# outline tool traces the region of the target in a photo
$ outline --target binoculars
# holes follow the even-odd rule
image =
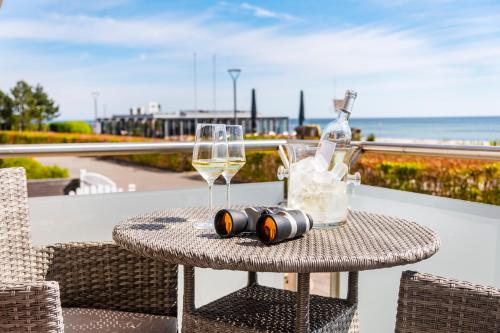
[[[242,211],[230,209],[224,209],[217,212],[214,219],[214,224],[217,234],[223,237],[230,237],[244,233],[254,233],[264,244],[271,244],[294,238],[302,235],[309,231],[313,225],[313,221],[310,215],[301,210],[289,210],[278,207],[249,207]]]

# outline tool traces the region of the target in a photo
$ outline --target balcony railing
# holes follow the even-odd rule
[[[442,242],[441,250],[429,260],[407,266],[360,272],[359,290],[361,330],[367,332],[383,332],[394,331],[398,287],[401,271],[410,269],[464,280],[500,288],[500,206],[495,206],[361,185],[356,190],[355,196],[351,203],[352,208],[409,219],[429,227],[438,233]],[[119,220],[131,215],[168,208],[198,205],[206,200],[206,189],[196,188],[80,196],[61,196],[30,198],[29,202],[33,241],[37,244],[72,241],[96,241],[111,240],[111,230]],[[104,143],[25,145],[0,145],[0,158],[26,156],[96,156],[129,154],[191,152],[193,143],[189,142],[162,143]],[[371,152],[500,160],[500,147],[400,144],[356,142],[359,152]],[[205,304],[244,285],[246,276],[243,272],[216,271],[201,269],[197,271],[197,305]],[[233,203],[258,204],[276,204],[283,200],[284,187],[282,182],[234,185],[232,192]],[[280,145],[286,144],[286,140],[260,140],[246,142],[248,150],[275,150]],[[258,278],[263,284],[276,287],[283,287],[283,274],[262,273]],[[215,185],[215,204],[224,204],[224,187]],[[346,274],[340,274],[340,296],[346,296]],[[182,295],[182,283],[179,283],[179,295]],[[179,296],[179,310],[183,299]]]
[[[0,158],[40,156],[96,156],[156,153],[168,153],[191,152],[194,146],[194,142],[153,142],[149,143],[85,143],[63,144],[26,144],[4,145],[0,146]],[[465,158],[479,159],[500,160],[500,146],[492,146],[456,145],[432,144],[410,144],[367,142],[353,142],[353,146],[358,148],[360,152],[373,152],[393,154],[400,154]],[[285,145],[289,140],[249,140],[244,143],[247,150],[276,150],[279,145]]]

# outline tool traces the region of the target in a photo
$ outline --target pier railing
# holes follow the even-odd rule
[[[24,144],[0,145],[0,158],[46,156],[98,156],[121,155],[157,153],[169,153],[192,152],[194,142],[163,142],[125,143],[79,143],[57,144]],[[371,152],[390,154],[397,154],[459,158],[500,160],[500,146],[494,146],[427,144],[410,144],[390,143],[368,142],[361,141],[351,143],[358,149],[358,153]],[[274,151],[281,145],[285,145],[290,140],[249,140],[244,142],[248,151]]]

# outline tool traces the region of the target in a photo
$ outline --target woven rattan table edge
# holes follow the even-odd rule
[[[205,261],[178,253],[174,254],[156,249],[143,243],[137,239],[129,239],[119,232],[120,223],[116,225],[113,229],[112,237],[116,244],[138,255],[162,261],[169,264],[173,264],[212,269],[246,271],[284,273],[320,273],[333,272],[362,271],[386,268],[411,264],[425,260],[431,257],[439,250],[441,243],[439,236],[432,229],[412,221],[408,221],[418,225],[432,235],[433,242],[422,248],[417,251],[411,252],[413,258],[403,257],[400,255],[377,256],[372,258],[368,257],[363,258],[362,262],[356,263],[345,261],[336,263],[331,261],[318,259],[313,262],[301,262],[300,264],[287,262],[266,263],[262,264],[249,262],[245,263],[239,261],[229,262],[217,261],[209,260]],[[152,214],[163,211],[161,210],[149,212]],[[370,213],[368,212],[353,210],[353,212]],[[190,207],[186,209],[196,209],[200,207]],[[145,214],[138,214],[137,216],[141,216]],[[135,216],[125,219],[125,221]]]

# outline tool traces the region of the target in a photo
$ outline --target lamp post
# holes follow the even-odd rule
[[[237,122],[237,89],[236,82],[241,73],[241,69],[228,69],[228,72],[231,77],[233,81],[233,88],[234,106],[233,104],[234,110],[234,123],[236,126]]]
[[[98,112],[98,98],[100,94],[99,92],[92,92],[91,95],[93,96],[94,100],[94,118],[95,122],[97,120]]]

